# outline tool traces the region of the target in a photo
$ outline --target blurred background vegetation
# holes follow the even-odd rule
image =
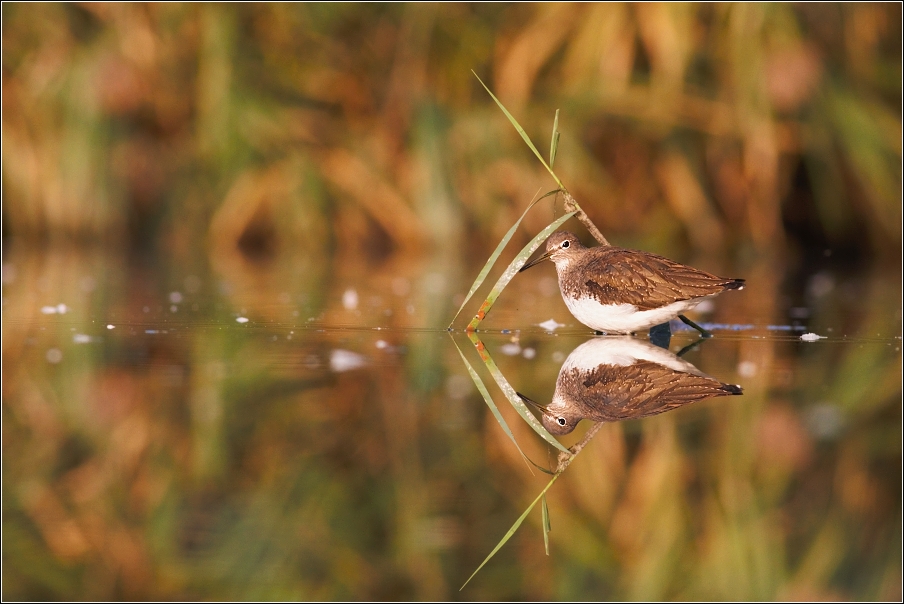
[[[470,73],[472,68],[486,80],[543,148],[555,108],[562,108],[560,166],[564,181],[602,229],[617,241],[690,247],[702,251],[746,250],[762,253],[844,250],[854,261],[881,256],[898,262],[901,238],[901,8],[896,4],[523,4],[519,5],[417,4],[212,5],[89,4],[3,5],[3,234],[23,241],[74,239],[181,255],[202,246],[238,246],[257,256],[300,247],[315,251],[343,247],[378,256],[394,250],[496,241],[536,190],[554,186]]]
[[[5,598],[346,599],[890,599],[901,598],[901,4],[2,4],[3,370],[3,594]],[[556,108],[561,110],[557,172],[596,224],[616,244],[639,247],[749,280],[745,294],[719,301],[716,321],[764,325],[802,320],[823,334],[851,339],[810,346],[777,337],[716,339],[689,358],[706,373],[745,385],[744,405],[715,405],[633,424],[607,426],[551,492],[553,556],[544,557],[538,513],[461,594],[456,590],[541,488],[485,410],[445,333],[417,333],[407,328],[445,327],[486,256],[536,193],[555,185],[471,74],[473,68],[545,150]],[[522,327],[565,312],[551,276],[514,280],[487,322]],[[551,393],[559,365],[498,356],[504,339],[486,341],[511,382],[541,400]],[[567,354],[581,341],[524,336],[540,360]],[[519,235],[524,241],[562,211],[547,204],[530,212]],[[339,372],[330,362],[337,349],[359,353],[366,365]],[[517,439],[540,461],[546,454],[514,418]],[[65,316],[41,314],[42,304],[67,304]],[[308,321],[327,330],[316,338],[293,325]],[[252,330],[236,331],[236,314],[252,317]],[[346,325],[389,328],[377,333],[334,329]]]

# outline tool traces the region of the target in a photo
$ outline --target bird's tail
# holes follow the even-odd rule
[[[745,279],[734,279],[729,282],[725,284],[724,289],[727,290],[742,290],[745,286]]]

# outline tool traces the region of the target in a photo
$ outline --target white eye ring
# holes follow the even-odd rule
[[[566,419],[563,417],[558,417],[557,419],[556,417],[556,422],[561,426],[565,426],[567,423]]]
[[[567,240],[566,240],[561,244],[561,248],[567,248],[570,246],[570,242]]]

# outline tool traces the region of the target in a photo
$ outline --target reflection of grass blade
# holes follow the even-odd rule
[[[576,212],[570,212],[557,219],[534,237],[517,255],[499,278],[491,291],[481,306],[476,316],[466,328],[473,331],[486,315],[502,291],[536,250],[560,225],[573,216]]]
[[[477,573],[513,535],[536,504],[541,498],[545,498],[546,493],[559,476],[555,474],[550,481],[540,494],[522,514],[517,520],[487,557],[462,586],[460,590],[464,588]]]
[[[483,397],[495,418],[505,433],[512,441],[523,458],[528,461],[527,457],[523,452],[517,442],[512,432],[499,411],[482,380],[465,357],[458,345],[453,338],[453,341],[468,371],[478,390]]]
[[[548,196],[554,194],[559,191],[552,191],[531,202],[519,219],[515,222],[502,239],[497,246],[478,275],[452,321],[453,323],[465,305],[483,282],[494,264],[527,213],[536,203]]]
[[[486,350],[483,344],[474,332],[469,332],[469,336],[477,349],[480,356],[496,382],[516,411],[530,426],[534,431],[550,444],[571,456],[571,452],[555,439],[545,428],[530,411],[519,396],[506,379]]]
[[[543,158],[531,141],[527,134],[517,121],[482,81],[472,69],[472,72],[478,80],[504,113],[509,120],[519,133],[525,142],[533,152],[540,160],[552,176],[560,188],[564,188],[560,180]]]
[[[542,518],[545,552],[548,557],[549,555],[549,533],[551,530],[551,523],[550,523],[548,507],[545,492],[540,496],[542,497],[541,502]]]
[[[554,163],[557,152],[557,148],[560,134],[558,128],[559,111],[557,108],[555,116],[553,129],[552,134],[550,150],[550,159],[549,164],[550,170],[554,165]]]

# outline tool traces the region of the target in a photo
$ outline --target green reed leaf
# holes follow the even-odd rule
[[[570,451],[560,443],[552,434],[548,432],[539,420],[533,415],[520,397],[499,369],[474,332],[470,331],[468,335],[479,351],[481,358],[496,382],[516,411],[538,435],[556,448],[571,455]]]
[[[470,364],[453,338],[453,341],[466,367],[469,374],[493,415],[505,433],[511,440],[524,460],[530,461],[521,449],[516,440],[512,432],[499,411],[485,385],[480,377]]]
[[[530,209],[540,201],[545,198],[558,192],[558,189],[547,193],[531,202],[520,217],[511,227],[504,236],[479,273],[464,300],[450,323],[449,328],[459,315],[464,307],[476,291],[482,284],[501,253],[511,239],[520,224]]]
[[[546,496],[543,492],[541,502],[542,517],[545,553],[549,557],[549,533],[551,530],[551,526]]]
[[[558,130],[559,110],[557,109],[555,115],[550,148],[550,156],[549,165],[550,169],[554,166],[560,134]]]
[[[481,84],[490,95],[506,116],[521,136],[524,141],[550,173],[560,188],[564,188],[560,180],[543,158],[530,139],[527,134],[517,121],[483,82],[472,69],[472,72]]]
[[[510,538],[517,530],[533,508],[541,499],[545,499],[545,495],[559,475],[558,474],[553,476],[550,481],[540,494],[521,515],[516,521],[486,558],[462,586],[460,592],[470,581]]]
[[[518,254],[512,261],[499,278],[491,291],[481,306],[477,314],[468,326],[468,330],[474,330],[485,317],[498,297],[511,280],[525,264],[529,258],[556,229],[577,212],[570,212],[560,217],[545,228],[532,239]]]

